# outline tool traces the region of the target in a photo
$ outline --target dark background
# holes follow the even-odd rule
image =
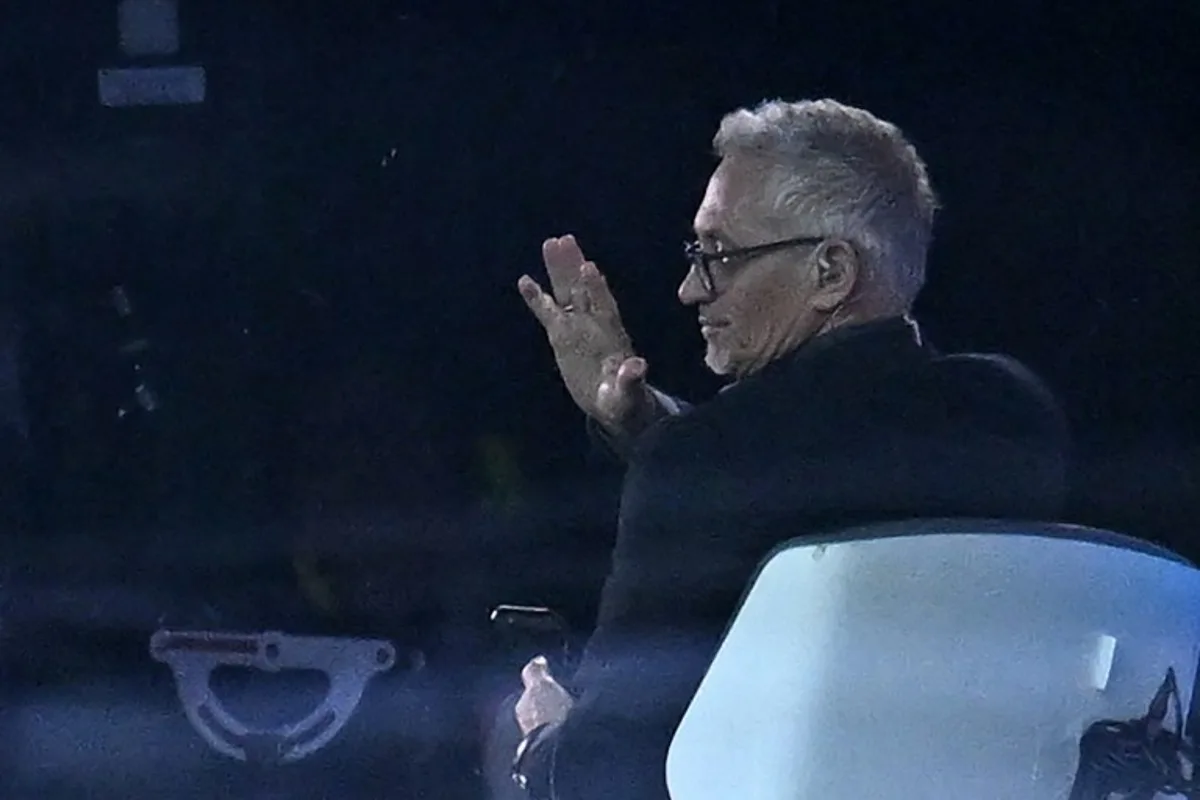
[[[1200,310],[1196,66],[1188,51],[1200,32],[1200,6],[1191,0],[985,3],[743,0],[742,4],[479,0],[182,2],[182,52],[166,62],[206,67],[209,99],[199,107],[112,110],[97,103],[96,69],[132,65],[118,50],[114,2],[11,0],[0,5],[0,532],[0,742],[0,775],[26,781],[28,797],[118,796],[214,796],[199,773],[223,782],[237,771],[204,748],[179,712],[166,671],[146,658],[146,637],[159,626],[379,634],[398,642],[406,668],[383,680],[354,731],[287,777],[299,789],[350,796],[345,779],[425,786],[434,797],[477,797],[478,735],[532,651],[489,630],[486,610],[499,601],[553,604],[586,636],[608,563],[621,470],[591,456],[580,418],[560,384],[544,337],[514,289],[520,273],[539,270],[542,239],[572,231],[607,274],[657,385],[695,399],[714,391],[693,317],[673,297],[684,268],[680,248],[713,163],[708,144],[723,113],[765,98],[834,96],[897,122],[924,154],[944,203],[919,319],[941,349],[1008,351],[1045,376],[1065,402],[1077,439],[1069,520],[1125,531],[1200,558]],[[103,753],[102,741],[126,742],[76,775],[47,767],[45,752]],[[136,731],[137,708],[159,708],[156,726]],[[260,796],[262,774],[240,772],[247,795]],[[55,702],[69,710],[77,730],[54,725]],[[286,684],[288,698],[309,699],[305,686]]]
[[[612,2],[183,2],[183,62],[207,67],[210,99],[201,107],[111,110],[96,102],[95,69],[120,65],[112,3],[6,2],[0,14],[0,236],[9,350],[21,367],[5,401],[29,489],[28,529],[42,542],[70,536],[129,554],[167,536],[288,548],[319,508],[387,507],[392,515],[461,514],[455,546],[511,556],[488,564],[490,580],[526,580],[533,551],[586,559],[600,580],[618,474],[589,462],[580,418],[558,382],[546,344],[513,288],[521,272],[538,269],[541,239],[572,231],[606,272],[658,384],[691,397],[712,391],[692,318],[674,300],[682,243],[712,163],[708,143],[723,112],[768,97],[834,96],[901,124],[927,160],[945,205],[919,318],[942,349],[1005,350],[1026,361],[1061,393],[1078,443],[1072,519],[1152,538],[1197,556],[1198,306],[1194,63],[1189,58],[1200,7],[1186,2],[904,4],[747,2],[693,6]],[[479,519],[512,518],[518,508],[542,535],[475,531]],[[108,293],[120,284],[135,304],[131,320],[116,317]],[[160,400],[148,413],[131,398],[144,374]],[[129,357],[120,347],[144,337],[150,346]],[[399,521],[389,542],[408,542]]]

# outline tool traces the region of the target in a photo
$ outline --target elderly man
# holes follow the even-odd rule
[[[576,676],[551,675],[543,659],[529,663],[522,675],[526,689],[515,706],[522,755],[514,778],[533,796],[557,796],[563,800],[665,798],[664,762],[670,739],[756,566],[777,543],[811,532],[887,519],[940,516],[1053,518],[1064,495],[1065,424],[1052,396],[1027,370],[1004,356],[938,354],[924,339],[909,311],[922,286],[936,203],[923,162],[896,126],[836,101],[769,102],[726,115],[715,138],[718,163],[698,211],[678,299],[697,310],[709,368],[732,382],[710,402],[692,407],[646,385],[647,364],[634,351],[601,273],[570,236],[547,241],[542,249],[551,291],[524,275],[519,291],[547,331],[560,373],[573,398],[614,450],[628,460],[615,550],[596,629]]]

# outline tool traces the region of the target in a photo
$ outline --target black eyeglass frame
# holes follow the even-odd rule
[[[699,239],[684,243],[685,256],[691,268],[696,270],[705,291],[711,294],[716,294],[716,285],[712,271],[712,263],[718,262],[725,266],[735,262],[744,262],[765,255],[792,247],[821,244],[828,237],[802,236],[747,247],[713,252],[705,250]]]

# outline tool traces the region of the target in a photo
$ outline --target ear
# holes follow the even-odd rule
[[[820,311],[831,312],[845,303],[854,291],[861,275],[863,266],[857,250],[850,243],[840,240],[831,240],[820,245],[814,254],[814,278],[815,290],[812,296],[813,307]]]

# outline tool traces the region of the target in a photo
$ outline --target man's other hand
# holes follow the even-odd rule
[[[528,736],[531,731],[543,725],[556,725],[563,722],[574,704],[573,698],[550,674],[548,662],[544,657],[538,656],[529,662],[523,669],[521,674],[524,690],[515,707],[515,714],[522,736]]]
[[[617,304],[604,277],[593,263],[586,260],[574,236],[547,239],[543,244],[543,258],[552,290],[547,292],[529,275],[522,276],[517,285],[526,303],[545,329],[566,388],[581,410],[611,432],[618,434],[636,434],[635,429],[656,416],[657,402],[645,382],[647,367],[645,360],[637,356],[621,320]]]

